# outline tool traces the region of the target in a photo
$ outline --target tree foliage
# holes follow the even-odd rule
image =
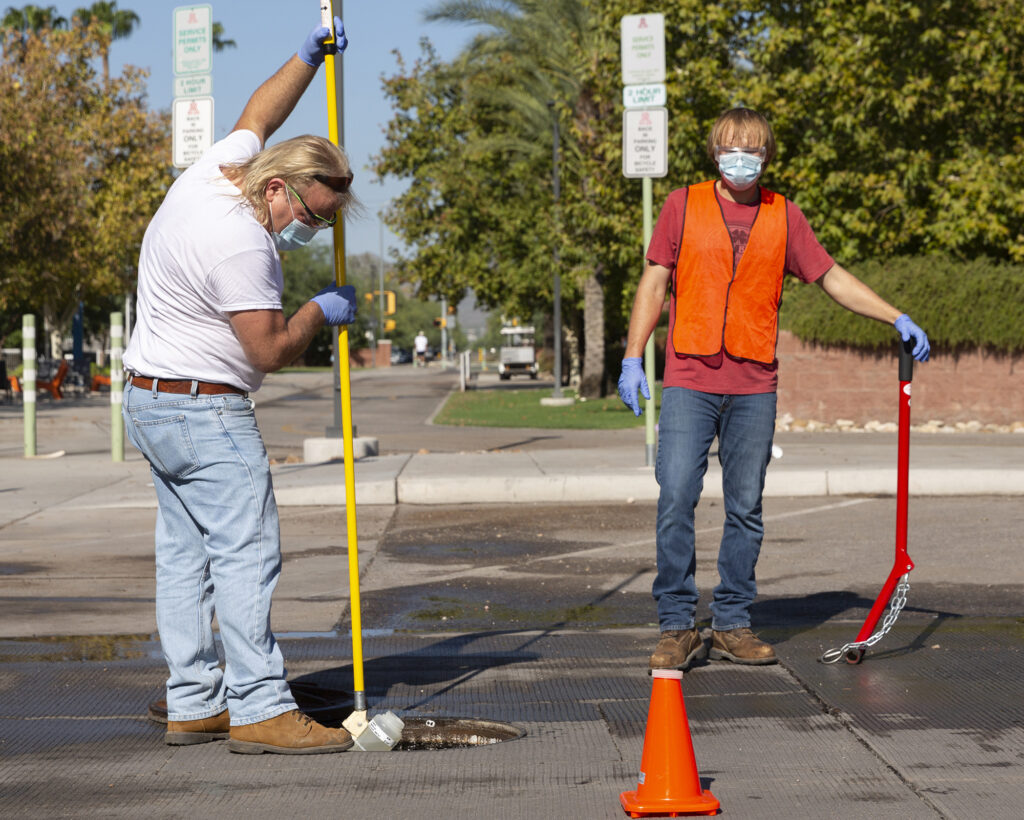
[[[136,13],[130,10],[117,8],[117,2],[112,0],[98,0],[89,7],[83,7],[75,10],[73,18],[78,26],[85,27],[94,23],[99,25],[110,41],[127,38],[140,23],[140,19]],[[109,45],[101,50],[104,82],[109,81]]]
[[[564,279],[564,304],[569,321],[582,321],[585,351],[582,393],[597,396],[603,384],[605,336],[605,283],[622,276],[613,258],[593,251],[614,242],[620,214],[601,198],[614,169],[609,167],[603,121],[613,113],[613,99],[594,91],[600,77],[591,70],[599,58],[599,37],[590,8],[576,0],[458,0],[440,4],[430,18],[483,26],[484,30],[451,65],[440,63],[429,47],[410,75],[400,75],[385,83],[399,110],[377,171],[412,178],[411,193],[391,212],[391,224],[408,239],[410,223],[418,226],[417,256],[434,256],[434,269],[444,269],[462,288],[473,287],[481,303],[513,313],[530,314],[551,304],[555,264]],[[551,165],[553,117],[558,119],[562,155],[560,208],[554,209]],[[425,178],[418,159],[425,154],[443,173]],[[425,203],[443,206],[443,226]],[[451,127],[442,138],[434,124],[438,118]],[[424,148],[413,153],[405,149],[411,144]]]
[[[1024,351],[1024,265],[981,258],[965,262],[944,254],[867,261],[854,267],[853,272],[873,289],[887,291],[887,295],[926,329],[935,349],[950,353],[981,348],[996,353],[1018,354]],[[892,327],[876,322],[869,322],[839,307],[820,288],[800,285],[793,279],[793,287],[786,288],[779,324],[805,341],[823,345],[890,350],[897,338]]]
[[[537,173],[510,152],[489,151],[486,141],[493,132],[502,133],[499,112],[477,104],[467,96],[466,67],[460,62],[450,65],[442,63],[431,46],[424,42],[422,56],[409,68],[400,56],[397,74],[385,81],[385,91],[392,100],[397,113],[388,126],[386,147],[376,162],[377,173],[411,180],[407,192],[394,201],[386,217],[414,252],[398,264],[399,273],[424,296],[446,296],[451,303],[459,302],[469,287],[475,287],[479,301],[490,306],[511,305],[524,309],[550,300],[550,245],[541,229],[550,210],[550,193]],[[522,208],[523,202],[534,202],[531,208]]]
[[[484,32],[452,62],[440,61],[427,44],[419,61],[384,81],[396,109],[376,171],[412,181],[408,193],[396,200],[387,218],[412,251],[400,268],[426,291],[455,297],[471,286],[486,305],[522,314],[549,310],[552,251],[561,253],[569,320],[584,314],[588,298],[600,301],[604,335],[615,340],[623,334],[642,264],[640,183],[621,177],[621,96],[619,28],[622,15],[657,11],[665,14],[669,136],[669,177],[654,182],[656,208],[672,190],[717,175],[704,147],[708,129],[721,111],[740,104],[762,111],[774,125],[780,151],[763,182],[798,203],[826,248],[844,265],[934,254],[967,264],[978,258],[1024,262],[1024,0],[903,0],[842,3],[835,0],[724,0],[711,4],[698,0],[507,0],[455,0],[438,6],[433,18],[482,24]],[[560,213],[554,214],[545,96],[556,101],[565,159]],[[877,290],[896,302],[901,278],[922,275],[916,265],[881,265]],[[938,344],[967,337],[938,321]]]
[[[0,310],[7,318],[26,309],[41,314],[53,327],[65,328],[79,301],[98,300],[130,289],[143,231],[170,183],[168,115],[148,112],[144,104],[143,71],[129,68],[106,84],[98,79],[93,65],[110,41],[98,24],[73,31],[45,29],[35,32],[0,29],[0,165],[4,170],[0,182]]]

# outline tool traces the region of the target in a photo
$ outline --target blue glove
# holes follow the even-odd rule
[[[327,325],[332,326],[350,324],[356,317],[356,296],[354,286],[348,285],[339,287],[332,285],[318,292],[310,301],[314,302],[322,309]]]
[[[917,361],[923,362],[929,359],[930,345],[927,337],[923,330],[916,325],[906,314],[902,314],[895,320],[894,325],[905,343],[913,336],[915,343],[912,354]]]
[[[299,49],[297,54],[302,61],[315,68],[320,66],[324,61],[325,55],[324,42],[331,32],[326,26],[318,26],[313,29]],[[339,17],[334,17],[335,41],[338,53],[343,53],[348,44],[342,21]]]
[[[644,371],[641,357],[628,357],[623,359],[621,373],[618,383],[618,394],[625,405],[638,417],[642,415],[638,399],[638,390],[647,400],[651,398],[648,384]]]

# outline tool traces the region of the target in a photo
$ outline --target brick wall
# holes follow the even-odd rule
[[[350,366],[357,367],[391,367],[390,358],[392,344],[391,340],[379,340],[375,351],[371,348],[364,348],[356,350],[350,350]]]
[[[805,344],[784,330],[780,335],[777,352],[779,361],[778,415],[831,423],[842,417],[860,424],[873,420],[895,421],[898,407],[898,374],[895,341],[891,355],[879,355],[824,349]],[[916,425],[935,418],[949,424],[969,421],[1005,425],[1024,420],[1024,355],[996,355],[975,352],[957,356],[933,354],[928,363],[914,365],[912,419]]]

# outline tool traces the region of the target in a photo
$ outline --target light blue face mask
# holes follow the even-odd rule
[[[303,223],[294,217],[294,209],[289,195],[288,200],[292,215],[292,221],[279,232],[272,230],[271,234],[276,247],[280,251],[289,251],[296,250],[308,244],[316,235],[317,229]],[[272,229],[273,227],[273,216],[271,211]]]
[[[718,160],[719,169],[722,176],[733,188],[739,191],[747,190],[753,186],[761,175],[763,160],[756,154],[738,151],[732,151],[721,155]]]

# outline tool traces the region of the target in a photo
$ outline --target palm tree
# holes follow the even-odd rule
[[[510,111],[508,137],[492,141],[500,150],[519,150],[544,162],[550,157],[552,108],[568,127],[561,128],[564,176],[575,189],[573,195],[585,204],[592,198],[599,167],[591,158],[601,130],[598,122],[609,114],[596,102],[591,79],[600,45],[595,17],[583,0],[446,0],[426,14],[426,19],[486,27],[462,53],[467,63],[493,75],[496,63],[503,66],[509,81],[494,91],[494,83],[482,83],[489,102]],[[594,398],[601,393],[605,367],[604,264],[590,253],[591,262],[582,273],[584,357],[580,394]],[[574,229],[575,245],[594,248],[600,241],[585,228]]]
[[[211,33],[213,50],[218,53],[227,48],[234,48],[238,46],[233,39],[223,39],[224,28],[221,22],[213,21]]]
[[[93,22],[98,23],[110,37],[111,42],[118,39],[128,38],[140,21],[139,16],[134,11],[118,9],[116,0],[109,2],[100,1],[93,3],[91,7],[76,9],[73,15],[74,20],[78,25],[86,26]],[[104,83],[109,83],[109,47],[104,47],[101,54]]]
[[[0,24],[3,28],[12,28],[25,34],[29,32],[35,32],[45,29],[62,29],[67,28],[67,20],[59,15],[55,6],[43,7],[32,5],[27,5],[21,8],[8,7]]]

